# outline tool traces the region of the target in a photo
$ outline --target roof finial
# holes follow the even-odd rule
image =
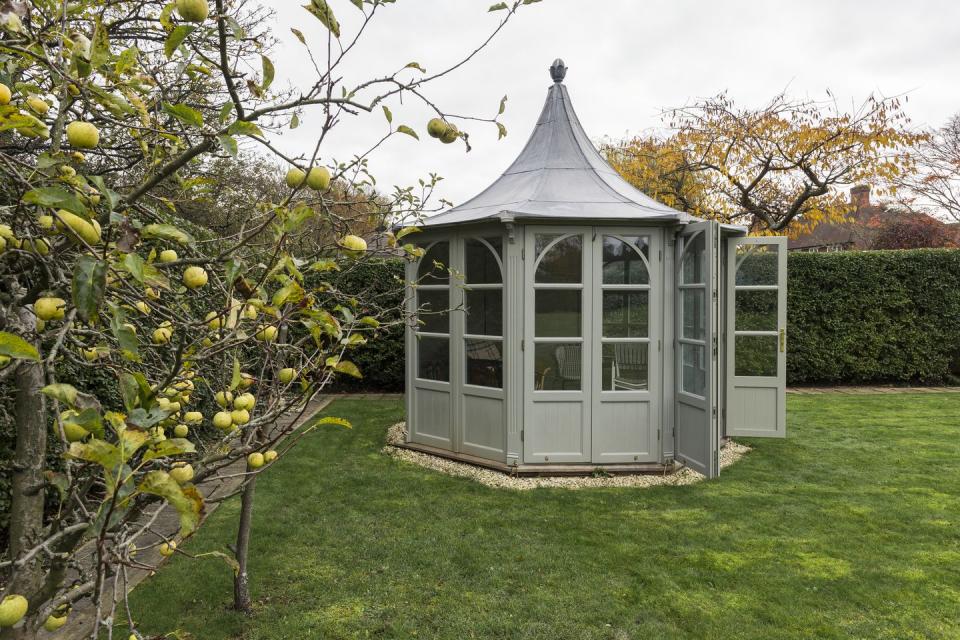
[[[550,73],[552,78],[555,83],[561,83],[564,79],[567,69],[562,59],[557,58],[550,67]]]

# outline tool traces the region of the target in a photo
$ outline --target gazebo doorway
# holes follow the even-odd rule
[[[525,276],[524,351],[524,463],[658,463],[662,356],[662,229],[653,227],[534,227],[527,228],[524,252]]]

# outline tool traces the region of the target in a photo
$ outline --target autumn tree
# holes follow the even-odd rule
[[[953,115],[944,126],[933,132],[912,151],[916,170],[902,175],[897,181],[902,202],[908,206],[939,215],[947,215],[960,223],[960,113]]]
[[[663,120],[671,133],[662,139],[639,138],[607,147],[607,155],[628,180],[647,192],[662,194],[669,203],[696,215],[707,215],[728,223],[744,224],[760,234],[811,228],[821,222],[842,220],[850,206],[841,188],[862,182],[876,185],[878,193],[912,165],[905,151],[923,137],[911,131],[899,98],[868,98],[859,108],[843,111],[835,101],[796,100],[780,94],[760,108],[743,108],[725,93],[665,112]]]
[[[873,230],[873,239],[869,248],[876,249],[900,249],[943,248],[956,247],[960,238],[956,232],[943,222],[925,214],[909,211],[904,211],[899,215],[884,218],[882,222]]]
[[[114,624],[123,617],[137,638],[135,617],[121,598],[130,569],[153,569],[144,556],[147,547],[190,556],[177,544],[196,530],[205,506],[198,484],[239,474],[243,496],[235,557],[224,557],[235,570],[236,605],[249,608],[246,554],[254,480],[320,423],[349,424],[342,417],[313,420],[295,429],[309,402],[337,375],[363,375],[349,359],[352,347],[377,338],[385,320],[398,314],[355,291],[337,289],[323,275],[353,268],[374,253],[356,232],[374,230],[377,244],[415,258],[420,252],[404,238],[430,206],[436,175],[389,193],[375,193],[367,159],[385,140],[396,137],[417,145],[418,130],[449,144],[468,138],[429,96],[430,84],[478,53],[527,0],[495,4],[490,37],[431,74],[415,62],[397,61],[381,74],[360,62],[349,75],[342,71],[369,24],[383,16],[389,0],[352,0],[345,28],[325,0],[307,3],[303,17],[323,24],[327,36],[317,43],[294,31],[315,74],[309,85],[286,91],[275,87],[267,9],[257,3],[196,0],[36,0],[0,3],[0,388],[13,401],[17,431],[8,552],[0,562],[3,583],[0,619],[2,637],[33,638],[39,628],[68,625],[71,606],[88,599],[96,616],[91,638],[112,637]],[[190,202],[239,204],[238,180],[209,193],[204,171],[228,172],[245,150],[282,167],[282,184],[267,176],[271,189],[247,203],[243,223],[212,232],[182,219]],[[327,135],[347,117],[368,117],[383,133],[373,145],[339,161],[326,152]],[[271,143],[271,131],[310,118],[322,123],[317,137],[296,157],[282,155]],[[160,503],[179,513],[179,534],[145,544]],[[408,105],[419,103],[436,113],[429,126],[400,123]],[[362,203],[374,224],[344,215],[344,200]],[[88,384],[93,371],[112,380],[111,393]],[[494,119],[462,117],[474,127]],[[82,545],[92,550],[90,562],[77,554]],[[79,373],[66,379],[60,375],[67,365]]]

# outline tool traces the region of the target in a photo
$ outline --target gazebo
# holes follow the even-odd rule
[[[567,67],[557,59],[550,68],[552,82],[541,114],[524,149],[502,176],[472,200],[426,219],[417,241],[426,254],[408,268],[408,311],[417,318],[406,331],[407,447],[517,473],[640,472],[675,468],[678,461],[710,477],[718,475],[720,443],[725,436],[785,436],[786,243],[782,237],[746,237],[746,229],[692,217],[657,202],[627,183],[599,154],[580,125],[563,82]]]

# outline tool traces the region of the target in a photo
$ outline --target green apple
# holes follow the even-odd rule
[[[0,106],[9,104],[12,98],[12,94],[10,88],[6,84],[0,83]]]
[[[206,272],[202,267],[196,266],[190,266],[184,270],[183,277],[183,281],[184,285],[191,289],[197,289],[207,284],[208,280],[208,276]]]
[[[296,371],[292,368],[288,367],[280,370],[278,376],[281,383],[285,384],[289,384],[296,376]]]
[[[194,471],[193,466],[185,462],[175,463],[169,473],[170,477],[174,479],[179,484],[183,484],[190,481],[194,478]]]
[[[82,149],[92,149],[98,146],[100,136],[97,127],[91,123],[80,121],[76,121],[69,123],[66,127],[66,132],[68,140],[71,146]]]
[[[165,344],[169,342],[172,336],[172,329],[168,327],[160,327],[153,331],[152,337],[154,344]]]
[[[189,411],[184,414],[184,422],[188,425],[197,425],[202,423],[203,419],[203,414],[198,411]]]
[[[308,188],[318,191],[325,191],[330,187],[331,177],[329,170],[325,167],[312,167],[307,175],[306,181]]]
[[[207,18],[209,14],[209,6],[207,0],[176,0],[176,8],[177,12],[184,21],[197,23],[201,22]]]
[[[41,297],[36,300],[34,304],[34,314],[41,320],[45,321],[62,319],[64,316],[64,312],[66,305],[66,301],[58,297]]]
[[[250,420],[250,415],[248,410],[244,409],[234,409],[230,414],[232,423],[236,425],[242,425],[247,424]]]
[[[302,186],[306,179],[306,173],[300,169],[295,167],[290,169],[289,169],[285,177],[285,181],[288,187],[295,188]]]
[[[188,425],[183,423],[178,423],[174,428],[174,436],[180,438],[186,437],[189,433],[189,429]]]
[[[264,465],[265,459],[263,454],[259,452],[255,452],[248,455],[247,459],[248,465],[251,469],[256,469],[261,467]]]
[[[12,594],[4,597],[0,605],[0,627],[11,627],[18,623],[25,615],[28,609],[29,604],[26,598],[21,595],[16,594]]]
[[[262,327],[255,335],[256,339],[265,342],[272,342],[276,339],[278,331],[277,327],[272,325],[268,325]]]
[[[264,459],[266,463],[270,463],[277,459],[278,455],[277,451],[273,450],[269,450],[264,453]]]
[[[231,428],[233,424],[233,420],[231,412],[227,411],[220,411],[215,414],[212,420],[213,425],[217,428],[222,430],[226,430]]]
[[[159,550],[160,554],[165,557],[171,556],[175,553],[177,546],[176,541],[168,541],[170,542],[165,542],[160,545]]]
[[[233,393],[230,391],[220,391],[215,394],[215,399],[216,403],[222,407],[226,407],[233,403]]]
[[[367,250],[367,242],[362,238],[353,234],[349,235],[345,235],[340,241],[340,245],[347,250],[355,252],[362,252]]]
[[[49,615],[44,624],[44,629],[50,632],[56,631],[65,625],[68,617],[65,612],[62,616],[57,616],[53,614]]]
[[[160,252],[158,259],[161,263],[166,263],[173,262],[178,260],[178,255],[176,251],[172,249],[167,249]]]
[[[430,136],[434,138],[440,138],[446,130],[447,124],[442,118],[433,118],[428,121],[427,127],[427,131]]]

